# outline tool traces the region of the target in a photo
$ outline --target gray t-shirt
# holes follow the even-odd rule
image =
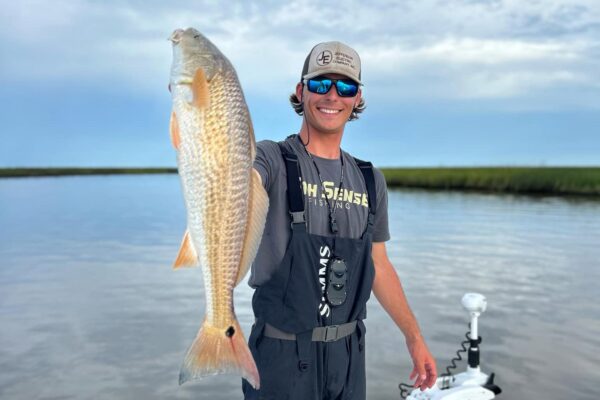
[[[351,155],[343,151],[344,168],[343,185],[338,194],[341,171],[341,159],[327,159],[312,155],[319,169],[323,180],[324,194],[317,171],[312,161],[307,154],[297,135],[285,139],[298,158],[301,171],[308,233],[332,237],[329,227],[329,212],[325,196],[329,197],[329,202],[333,207],[335,198],[335,215],[338,225],[338,237],[360,238],[366,228],[368,213],[368,196],[362,173]],[[283,258],[291,234],[287,195],[287,175],[285,165],[278,144],[273,141],[266,140],[257,143],[257,155],[253,165],[261,176],[263,185],[268,193],[270,201],[266,225],[258,252],[251,269],[249,285],[255,288],[268,280]],[[377,202],[373,233],[373,242],[383,242],[389,240],[387,204],[387,188],[383,173],[374,167]]]

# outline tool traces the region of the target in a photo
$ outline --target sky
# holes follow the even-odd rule
[[[301,121],[286,100],[298,81],[305,56],[316,43],[337,39],[357,49],[362,61],[363,94],[368,107],[359,120],[347,124],[341,147],[359,158],[371,160],[378,166],[506,166],[600,165],[600,0],[531,0],[361,1],[335,2],[303,1],[227,1],[147,1],[21,0],[0,4],[0,167],[91,166],[176,166],[176,158],[167,133],[172,99],[167,89],[172,52],[168,37],[175,28],[195,27],[220,48],[237,70],[253,120],[257,139],[280,140],[298,131]]]

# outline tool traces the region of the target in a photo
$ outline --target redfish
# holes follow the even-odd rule
[[[173,45],[173,60],[169,85],[173,102],[170,126],[171,141],[177,152],[177,164],[187,211],[187,228],[173,268],[200,265],[203,271],[206,299],[206,315],[197,336],[188,351],[181,368],[179,380],[180,384],[198,377],[227,372],[238,373],[257,389],[260,381],[257,368],[234,312],[233,289],[243,279],[256,255],[264,228],[268,206],[268,196],[261,183],[260,175],[252,168],[256,152],[255,139],[249,111],[236,73],[231,63],[214,44],[194,28],[175,30],[170,38]]]

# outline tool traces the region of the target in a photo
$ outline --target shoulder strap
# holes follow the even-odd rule
[[[374,215],[376,214],[377,199],[376,194],[376,188],[374,174],[373,170],[373,166],[371,162],[365,161],[355,158],[354,158],[363,175],[367,190],[369,207],[370,213]]]
[[[287,193],[289,209],[292,219],[292,224],[297,223],[305,223],[304,204],[304,199],[302,191],[301,176],[297,155],[290,151],[287,147],[284,142],[278,142],[279,147],[286,166],[287,178]]]

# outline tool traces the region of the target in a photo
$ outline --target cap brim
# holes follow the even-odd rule
[[[322,70],[317,71],[310,73],[307,74],[303,76],[303,79],[309,79],[326,74],[335,74],[342,75],[356,82],[362,86],[362,82],[354,77],[348,75],[337,70],[322,69]]]

